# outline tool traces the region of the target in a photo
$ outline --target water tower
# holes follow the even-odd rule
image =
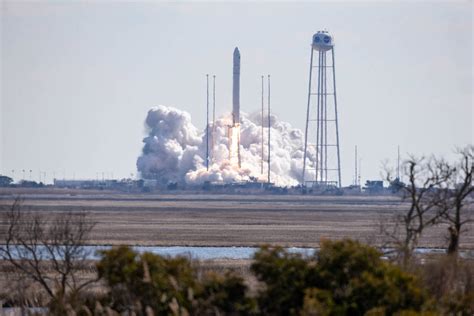
[[[305,135],[303,175],[302,177],[303,185],[311,187],[323,187],[332,186],[341,187],[341,178],[340,157],[337,104],[336,91],[334,45],[333,37],[326,31],[318,31],[312,38],[307,109]],[[330,58],[329,64],[327,60],[329,54]],[[317,55],[318,59],[317,62],[314,60]]]

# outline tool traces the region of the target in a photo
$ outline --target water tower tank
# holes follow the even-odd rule
[[[318,51],[327,51],[332,49],[334,45],[332,36],[326,31],[318,31],[317,33],[313,35],[312,45],[313,49],[317,50]]]

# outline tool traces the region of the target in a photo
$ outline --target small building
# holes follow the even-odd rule
[[[382,193],[384,190],[383,181],[379,180],[367,180],[364,189],[365,191],[371,194],[380,193]]]

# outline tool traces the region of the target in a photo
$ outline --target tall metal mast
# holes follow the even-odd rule
[[[357,167],[358,163],[357,148],[357,144],[355,147],[355,166],[354,181],[354,185],[357,186],[358,184],[358,174]]]
[[[400,182],[400,146],[397,146],[397,178]]]
[[[312,76],[313,64],[313,54],[314,50],[312,48],[311,50],[310,63],[309,78],[309,82],[307,108],[306,118],[307,117],[305,128],[305,137],[304,148],[303,169],[302,180],[302,184],[305,185],[306,164],[307,152],[307,147],[309,120],[310,111],[311,91]]]
[[[209,170],[209,74],[206,74],[207,91],[206,112],[206,169]]]
[[[271,116],[270,103],[270,75],[268,75],[268,95],[267,99],[268,105],[268,182],[270,185],[271,177],[270,179],[270,174],[271,150],[271,121],[270,114]]]
[[[339,183],[339,187],[341,187],[341,174],[340,155],[339,136],[338,115],[337,99],[336,92],[336,83],[335,64],[335,60],[334,45],[332,48],[332,56],[333,84],[334,98],[335,120],[336,133],[337,159],[337,167]]]
[[[215,152],[214,153],[215,141],[215,133],[216,129],[215,122],[215,104],[216,106],[215,99],[215,87],[216,75],[213,75],[213,112],[212,125],[211,140],[211,144],[212,160],[214,160]]]
[[[334,186],[341,187],[341,174],[337,103],[336,92],[335,69],[334,47],[333,38],[325,31],[320,31],[313,35],[311,50],[308,97],[306,116],[305,139],[303,161],[302,183],[305,187],[308,183],[314,186]],[[318,72],[317,86],[313,87],[312,79],[315,68]],[[318,51],[318,61],[316,66],[313,65],[314,51]],[[309,170],[314,170],[314,178],[307,175]],[[328,66],[327,51],[331,51],[330,58],[331,60]],[[315,138],[316,142],[311,144],[308,141]],[[334,97],[333,101],[329,98],[332,94]],[[314,95],[317,101],[312,103]],[[332,67],[332,72],[326,70]]]
[[[261,173],[263,176],[264,170],[264,77],[262,74],[261,79]]]
[[[358,163],[358,181],[360,187],[361,184],[361,174],[362,166],[361,164],[362,158],[359,158]]]

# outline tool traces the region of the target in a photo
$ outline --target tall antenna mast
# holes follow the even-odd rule
[[[362,158],[359,158],[359,165],[358,170],[359,172],[358,177],[358,181],[360,187],[361,184],[361,164]]]
[[[271,138],[271,120],[270,116],[271,112],[270,107],[270,75],[268,75],[268,96],[267,100],[268,104],[268,183],[269,185],[271,180],[270,175],[270,160],[271,154],[270,150],[271,150],[270,144]]]
[[[213,75],[213,117],[211,139],[212,153],[212,157],[214,160],[214,155],[215,137],[215,129],[216,131],[215,122],[215,83],[216,75]]]
[[[208,171],[209,169],[209,74],[206,74],[207,89],[207,93],[206,112],[206,167]]]
[[[261,79],[261,173],[263,176],[264,170],[264,77],[262,74]]]
[[[358,172],[357,168],[358,163],[357,150],[357,144],[355,147],[355,168],[354,181],[354,185],[357,186],[358,184]]]
[[[400,180],[400,147],[398,144],[397,151],[397,179]]]

